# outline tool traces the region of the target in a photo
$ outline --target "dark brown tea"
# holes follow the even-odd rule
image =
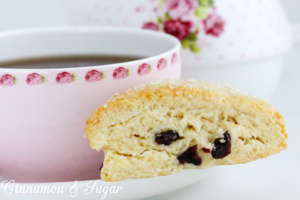
[[[124,56],[114,56],[92,55],[88,55],[86,56],[71,56],[49,57],[33,58],[29,59],[15,60],[7,62],[0,62],[0,68],[4,68],[25,69],[30,69],[63,68],[79,67],[90,66],[94,66],[110,64],[133,61],[141,59],[144,57]]]

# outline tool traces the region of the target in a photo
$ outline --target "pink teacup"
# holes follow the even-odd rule
[[[97,107],[106,102],[114,93],[123,91],[137,84],[165,78],[180,78],[181,64],[180,55],[180,44],[178,40],[168,35],[152,31],[147,31],[119,28],[107,28],[76,27],[72,28],[52,28],[0,33],[0,103],[1,107],[0,122],[0,175],[5,179],[21,182],[41,182],[87,180],[99,178],[99,168],[102,164],[103,153],[94,151],[90,148],[88,140],[83,137],[84,133],[85,121]],[[15,60],[32,58],[66,56],[72,55],[104,55],[144,57],[133,61],[119,63],[80,67],[71,66],[65,66],[50,68],[28,67],[24,69],[12,68],[5,68],[3,63]]]

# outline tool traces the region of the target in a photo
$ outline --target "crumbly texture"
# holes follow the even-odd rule
[[[101,172],[101,176],[104,181],[116,181],[128,179],[152,177],[173,174],[184,168],[205,168],[217,165],[227,165],[243,163],[266,157],[279,152],[287,147],[286,136],[283,117],[270,105],[264,101],[241,92],[237,89],[224,85],[191,80],[186,81],[180,80],[166,80],[138,86],[121,94],[116,94],[105,104],[97,109],[87,121],[86,130],[86,137],[90,140],[90,144],[93,149],[99,150],[103,149],[105,153],[105,159]],[[223,138],[226,131],[230,134],[231,153],[220,159],[214,159],[211,152],[215,149],[214,143],[217,139],[220,143],[225,142]],[[191,163],[179,163],[178,156],[197,144],[197,155],[203,160],[199,166]],[[168,145],[155,143],[155,134],[173,130],[179,134],[179,138]]]

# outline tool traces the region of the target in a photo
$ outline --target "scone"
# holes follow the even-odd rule
[[[90,140],[90,144],[93,149],[99,150],[103,149],[105,153],[105,159],[101,172],[101,176],[104,181],[118,181],[126,179],[151,177],[167,175],[175,173],[182,169],[191,168],[205,168],[217,165],[227,165],[243,163],[266,157],[279,152],[287,147],[286,136],[283,117],[268,103],[252,96],[242,93],[238,90],[224,85],[196,81],[168,80],[167,81],[155,82],[139,86],[122,94],[117,94],[105,104],[97,109],[87,121],[86,130],[86,137]]]

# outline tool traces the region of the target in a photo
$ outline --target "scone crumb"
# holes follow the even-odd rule
[[[174,90],[176,88],[172,85],[167,86],[172,90]]]
[[[182,92],[181,91],[177,91],[176,94],[176,95],[180,96],[178,95],[181,95]]]

